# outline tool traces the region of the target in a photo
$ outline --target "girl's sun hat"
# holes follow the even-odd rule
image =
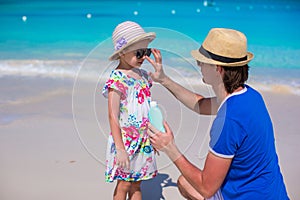
[[[154,32],[152,32],[146,33],[142,27],[138,24],[134,22],[130,21],[126,21],[122,23],[121,23],[117,26],[113,32],[112,38],[114,46],[114,52],[109,58],[110,61],[115,60],[119,58],[119,53],[123,51],[126,47],[128,47],[133,44],[140,41],[147,40],[150,42],[155,39],[156,35]]]
[[[247,40],[246,36],[242,33],[238,31],[230,29],[220,28],[212,28],[209,32],[203,43],[199,49],[191,51],[191,55],[197,60],[204,63],[223,66],[233,67],[246,65],[248,63],[252,60],[254,56],[251,52],[247,52]]]

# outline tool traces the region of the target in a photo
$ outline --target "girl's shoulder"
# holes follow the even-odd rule
[[[126,75],[120,71],[118,70],[113,70],[110,75],[109,79],[106,82],[102,90],[102,95],[103,93],[104,97],[108,98],[108,93],[109,89],[113,89],[120,92],[125,96],[127,88],[127,86]]]
[[[114,76],[120,78],[131,78],[131,76],[126,74],[124,71],[117,69],[116,69],[112,71],[111,76]],[[150,78],[148,73],[147,71],[143,69],[139,69],[141,77],[147,79],[145,80],[149,80],[149,78]]]
[[[140,83],[141,81],[145,81],[151,88],[152,84],[152,80],[147,71],[143,69],[139,69],[139,73],[141,77],[142,78],[135,78],[129,75],[125,72],[119,69],[116,69],[112,71],[110,76],[110,80],[122,82],[125,84],[133,85],[135,83]]]
[[[150,80],[152,83],[151,77],[149,75],[148,71],[144,70],[145,69],[140,69],[140,73],[142,78],[143,79],[149,82]]]
[[[110,79],[121,79],[127,76],[126,75],[126,74],[120,70],[116,69],[112,71],[110,75]]]
[[[141,76],[146,78],[148,81],[149,76],[147,71],[143,69],[140,69],[141,75]]]

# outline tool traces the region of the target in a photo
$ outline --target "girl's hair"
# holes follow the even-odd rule
[[[226,67],[222,66],[225,72],[223,78],[224,85],[226,90],[229,94],[233,93],[234,90],[241,86],[244,87],[244,83],[247,81],[248,77],[249,66],[246,64],[247,65],[236,67]]]

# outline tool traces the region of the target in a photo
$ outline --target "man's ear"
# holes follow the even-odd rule
[[[223,69],[220,65],[216,65],[216,71],[220,73],[221,73]]]

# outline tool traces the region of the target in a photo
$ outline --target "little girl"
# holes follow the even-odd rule
[[[111,55],[110,60],[119,60],[119,64],[112,72],[103,89],[103,95],[108,98],[108,110],[111,133],[108,139],[108,143],[106,157],[106,182],[112,182],[117,179],[117,184],[114,193],[114,199],[120,199],[125,200],[127,196],[132,200],[137,199],[142,200],[140,185],[141,181],[153,178],[157,175],[157,169],[154,155],[154,151],[147,133],[147,128],[149,105],[151,98],[150,88],[153,84],[145,70],[139,69],[145,60],[146,56],[150,56],[152,50],[147,48],[149,43],[157,36],[153,32],[147,33],[136,23],[127,21],[118,25],[115,29],[112,37],[115,49],[115,52]]]

